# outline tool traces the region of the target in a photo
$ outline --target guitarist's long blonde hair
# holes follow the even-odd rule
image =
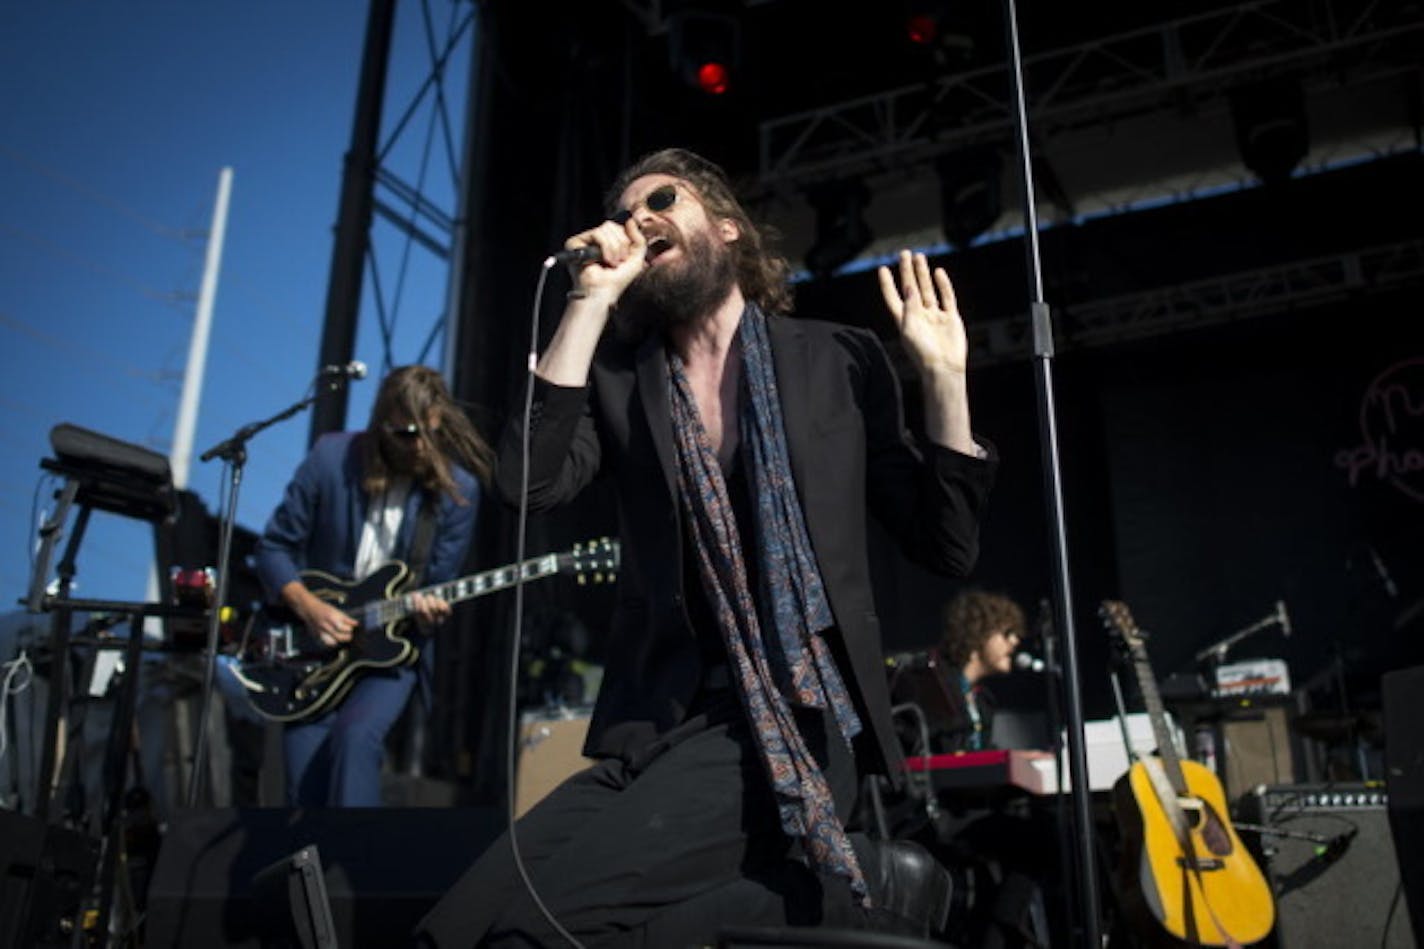
[[[425,444],[431,465],[421,479],[423,488],[447,495],[461,505],[469,502],[461,493],[452,473],[452,462],[460,464],[482,481],[488,481],[491,471],[492,451],[462,408],[453,399],[442,377],[436,370],[424,365],[409,365],[394,369],[383,381],[373,406],[367,430],[363,437],[363,489],[371,496],[384,493],[395,473],[382,447],[382,426],[398,418],[408,419],[420,426],[419,440]],[[438,429],[432,431],[428,424],[432,415],[439,420]]]

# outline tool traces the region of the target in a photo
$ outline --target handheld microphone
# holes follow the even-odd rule
[[[338,376],[357,380],[364,379],[367,374],[367,365],[363,362],[356,359],[344,365],[328,365],[321,368],[319,375],[325,377]]]
[[[1026,652],[1018,652],[1014,654],[1013,660],[1015,668],[1020,670],[1036,672],[1041,672],[1045,670],[1046,666],[1045,661]]]
[[[580,265],[602,261],[602,250],[595,244],[589,244],[575,248],[560,250],[549,256],[545,262],[545,268],[550,267],[557,263],[562,263],[572,265]],[[614,223],[622,225],[631,218],[631,211],[625,209],[617,212],[608,219]]]
[[[602,260],[602,250],[596,245],[590,244],[574,248],[557,251],[548,258],[549,264],[560,263],[575,265],[598,262]]]
[[[1276,606],[1276,621],[1280,627],[1284,637],[1289,638],[1291,634],[1292,630],[1291,622],[1285,604],[1283,600],[1278,600]]]

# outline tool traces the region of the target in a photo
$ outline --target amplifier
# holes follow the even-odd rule
[[[1382,784],[1336,783],[1262,786],[1242,799],[1243,817],[1260,825],[1259,854],[1277,901],[1275,945],[1284,949],[1369,946],[1385,949],[1414,949],[1415,943],[1388,821],[1388,793]],[[1244,831],[1243,836],[1250,842],[1258,835]]]
[[[1319,784],[1283,785],[1262,787],[1256,791],[1255,800],[1261,816],[1280,815],[1296,816],[1314,812],[1346,812],[1354,810],[1377,811],[1388,807],[1388,793],[1383,784],[1339,783]]]

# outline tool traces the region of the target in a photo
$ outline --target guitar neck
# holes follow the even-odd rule
[[[1143,650],[1136,648],[1133,652],[1133,664],[1142,698],[1152,726],[1154,736],[1166,775],[1179,793],[1185,793],[1186,785],[1174,738],[1167,724],[1166,712],[1156,685],[1156,680],[1149,662]]]
[[[509,588],[521,581],[539,579],[559,572],[559,554],[551,553],[523,561],[408,592],[398,597],[381,602],[379,606],[379,622],[386,623],[404,619],[413,613],[412,598],[416,593],[438,598],[453,605],[460,602]]]

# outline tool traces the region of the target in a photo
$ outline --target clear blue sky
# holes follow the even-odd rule
[[[194,449],[195,456],[248,422],[269,416],[303,396],[316,366],[344,153],[349,145],[367,11],[361,0],[144,0],[130,3],[5,1],[0,2],[0,430],[0,592],[6,610],[26,593],[36,532],[36,488],[51,426],[65,421],[167,453],[170,448],[220,168],[234,168],[231,205]],[[147,525],[97,514],[80,550],[77,597],[141,599],[153,546]],[[239,523],[259,531],[305,449],[310,417],[302,415],[254,439],[240,497]],[[414,361],[444,301],[444,271],[417,256],[404,282],[392,355],[395,363]],[[430,71],[418,0],[400,0],[386,117],[388,128]],[[201,464],[194,458],[190,482],[212,512],[219,510],[220,463]],[[384,353],[370,305],[364,308],[356,355],[376,368]],[[387,296],[397,281],[399,241],[376,229]],[[352,388],[351,427],[362,426],[377,382],[371,377]],[[450,2],[430,0],[437,34],[442,36]],[[449,79],[462,95],[466,72],[462,66]],[[55,484],[38,496],[43,510]]]

